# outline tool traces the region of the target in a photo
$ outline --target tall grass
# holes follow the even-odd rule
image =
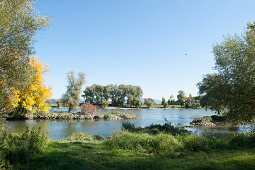
[[[219,138],[213,137],[211,138],[198,136],[188,135],[178,135],[174,136],[170,134],[160,133],[156,135],[149,134],[145,133],[133,133],[125,131],[116,134],[112,137],[103,142],[110,147],[115,148],[123,149],[134,150],[141,152],[155,153],[159,154],[166,153],[177,154],[187,152],[209,152],[215,150],[220,150],[233,149],[245,147],[254,147],[255,145],[254,140],[255,142],[255,134],[241,134],[233,136],[229,136],[224,138]]]
[[[45,151],[48,145],[48,138],[40,129],[36,129],[34,128],[31,130],[27,129],[24,133],[20,134],[13,134],[6,132],[2,133],[0,136],[0,154],[2,162],[2,165],[0,165],[0,167],[5,167],[9,164],[15,165],[21,162],[26,162],[30,160],[33,155],[41,153]]]
[[[106,140],[105,143],[107,145],[114,148],[124,149],[140,151],[141,152],[156,153],[160,153],[167,152],[171,153],[177,150],[182,146],[181,144],[174,136],[165,134],[159,134],[154,136],[144,133],[119,132],[121,133],[116,134],[112,137]]]
[[[123,121],[122,124],[122,130],[125,130],[131,132],[135,132],[153,134],[155,135],[160,133],[164,133],[171,134],[175,136],[176,135],[181,135],[190,134],[190,132],[181,127],[177,127],[171,124],[171,122],[169,122],[166,120],[165,124],[162,125],[158,124],[153,124],[149,126],[143,127],[145,128],[137,127],[136,129],[135,124],[129,121]]]
[[[85,142],[100,141],[105,140],[105,137],[100,135],[95,135],[91,136],[87,134],[80,132],[76,133],[74,133],[69,137],[65,139],[66,141],[73,142]]]

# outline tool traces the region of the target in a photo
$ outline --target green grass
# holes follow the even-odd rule
[[[177,134],[174,136],[165,132],[166,125],[156,126],[162,132],[154,134],[141,132],[134,133],[125,131],[117,133],[107,139],[97,135],[91,136],[81,133],[75,133],[71,136],[62,140],[46,142],[43,133],[39,130],[34,130],[18,135],[14,135],[15,141],[12,134],[3,134],[0,139],[0,159],[2,152],[3,159],[10,162],[9,166],[5,166],[5,162],[1,162],[2,166],[14,169],[79,169],[119,169],[123,170],[128,169],[202,169],[254,169],[255,165],[255,133],[250,133],[228,136],[223,138],[194,136],[189,134],[183,135]],[[28,157],[23,161],[24,154]],[[32,148],[34,151],[28,154]],[[45,147],[41,148],[42,143]],[[30,142],[26,142],[28,138]]]
[[[101,142],[78,142],[56,141],[51,143],[47,151],[40,155],[33,158],[30,163],[24,166],[19,166],[16,168],[25,169],[253,169],[255,166],[255,148],[245,148],[232,150],[228,150],[209,152],[193,152],[187,153],[181,156],[172,158],[168,156],[160,156],[133,151],[110,148]]]

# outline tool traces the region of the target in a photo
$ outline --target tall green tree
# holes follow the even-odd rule
[[[62,98],[63,104],[68,107],[68,112],[70,112],[73,110],[77,109],[79,105],[80,101],[80,96],[82,89],[83,84],[84,86],[85,80],[85,73],[80,72],[79,74],[78,72],[78,78],[75,77],[75,73],[74,71],[70,71],[67,75],[68,84],[67,89],[65,93]]]
[[[199,83],[196,85],[198,86],[200,95],[202,95],[202,97],[200,100],[201,106],[205,108],[206,109],[210,109],[215,111],[219,114],[224,112],[227,108],[227,100],[230,100],[229,95],[231,93],[230,91],[231,89],[223,77],[217,74],[208,74],[204,76],[203,80]]]
[[[250,122],[255,120],[255,56],[254,58],[255,50],[255,24],[248,24],[246,32],[241,36],[230,36],[225,38],[222,42],[217,44],[213,47],[213,51],[215,59],[215,68],[217,71],[216,77],[221,80],[217,82],[222,84],[216,86],[216,87],[220,86],[224,87],[224,90],[221,90],[222,93],[213,98],[217,100],[225,109],[227,116],[236,122]],[[208,97],[215,83],[205,91],[205,96]],[[201,87],[206,83],[202,82]]]
[[[175,102],[174,97],[175,96],[171,95],[168,101],[168,105],[175,105]]]
[[[138,86],[126,85],[122,84],[118,86],[119,85],[112,85],[112,84],[105,86],[98,85],[96,84],[91,85],[93,86],[89,86],[84,90],[84,94],[81,96],[84,97],[86,102],[90,102],[91,104],[102,105],[104,100],[108,101],[111,100],[111,104],[114,106],[123,106],[127,100],[127,104],[131,105],[131,104],[135,97],[141,98],[143,93],[141,88]],[[131,95],[132,97],[132,98],[130,97]]]
[[[163,97],[162,96],[161,106],[162,104],[165,109],[168,105],[168,103],[167,103],[165,98]]]
[[[187,98],[184,91],[182,90],[181,89],[178,93],[177,97],[178,101],[182,108],[183,106],[184,108],[186,101]]]
[[[195,106],[195,101],[191,94],[189,94],[189,96],[186,100],[185,104],[185,108],[193,108],[194,104]]]
[[[144,100],[144,104],[148,107],[146,108],[150,108],[155,104],[153,99],[151,98],[145,98]]]
[[[127,97],[127,103],[131,108],[133,105],[133,99],[134,99],[133,95],[129,94]]]
[[[136,97],[135,97],[132,102],[132,105],[137,108],[140,108],[142,104],[142,100],[140,98]]]

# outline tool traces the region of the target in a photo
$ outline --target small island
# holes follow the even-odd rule
[[[138,119],[138,117],[133,113],[127,113],[115,112],[107,113],[87,114],[75,113],[61,112],[56,112],[52,113],[44,113],[24,114],[23,115],[17,114],[3,114],[2,113],[1,118],[5,118],[7,120],[26,119],[29,120],[36,120],[40,119],[47,120],[123,120],[134,119]]]
[[[228,121],[227,122],[227,117],[225,115],[222,114],[216,115],[200,117],[193,119],[193,121],[189,123],[191,127],[198,126],[226,126],[230,125]]]

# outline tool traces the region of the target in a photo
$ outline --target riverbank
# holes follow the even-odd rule
[[[99,169],[156,169],[162,170],[167,169],[246,169],[252,169],[255,165],[255,146],[252,144],[253,136],[247,136],[243,135],[238,137],[220,139],[216,138],[212,139],[192,136],[182,136],[176,137],[164,134],[155,135],[139,134],[126,132],[122,132],[110,138],[97,140],[85,134],[75,134],[68,139],[50,142],[50,143],[44,152],[33,156],[25,164],[24,162],[16,163],[13,168],[16,169]]]
[[[26,114],[22,115],[16,114],[2,114],[0,117],[5,119],[8,120],[15,120],[19,119],[32,120],[36,120],[40,119],[45,120],[123,120],[134,119],[138,119],[138,117],[133,113],[124,113],[116,112],[106,113],[94,114],[96,115],[85,114],[85,115],[77,113],[59,112],[54,112],[52,113],[42,113]]]
[[[105,108],[104,109],[189,109],[187,110],[192,109],[204,109],[200,107],[198,108],[189,108],[181,107],[181,105],[169,105],[165,108],[162,106],[164,105],[153,105],[149,108],[145,105],[144,104],[142,105],[138,108],[134,107],[130,107],[129,105],[125,104],[122,106],[108,106]],[[49,104],[50,107],[54,108],[58,108],[56,104]],[[59,108],[61,109],[64,107]],[[99,106],[98,108],[100,108]]]
[[[216,151],[208,153],[206,152],[192,152],[176,158],[172,158],[168,156],[156,156],[152,154],[138,153],[133,151],[114,149],[109,149],[101,143],[87,142],[64,142],[58,141],[50,144],[48,150],[43,154],[34,158],[26,165],[20,165],[19,168],[38,169],[53,169],[57,170],[68,169],[118,169],[124,170],[125,169],[155,169],[159,170],[170,169],[234,169],[238,170],[243,169],[252,169],[255,165],[255,149],[253,148],[238,149],[234,150]]]
[[[180,106],[182,105],[169,105],[168,107],[164,108],[163,105],[153,105],[153,106],[149,108],[145,105],[142,105],[142,106],[138,108],[125,106],[120,107],[118,106],[111,106],[104,108],[107,109],[184,109],[188,110],[193,109],[191,110],[196,109],[204,109],[202,108],[185,108]]]

